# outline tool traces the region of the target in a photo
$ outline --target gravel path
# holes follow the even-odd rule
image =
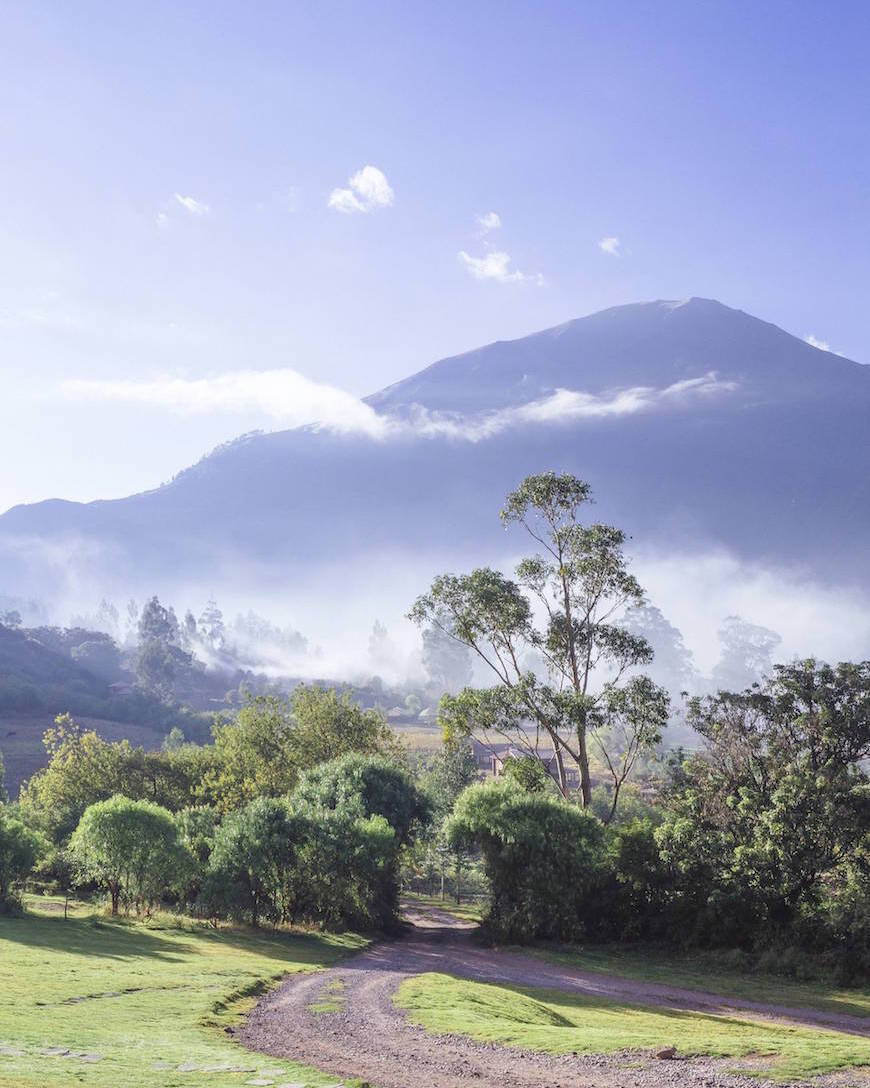
[[[408,913],[414,928],[406,938],[379,944],[329,970],[293,976],[260,1001],[235,1037],[250,1049],[294,1060],[342,1078],[359,1077],[380,1088],[528,1088],[665,1088],[678,1085],[690,1088],[758,1088],[760,1080],[727,1073],[734,1060],[700,1059],[665,1061],[633,1054],[602,1056],[555,1056],[476,1042],[457,1036],[433,1036],[413,1024],[393,1005],[393,995],[403,980],[421,973],[435,971],[481,981],[512,983],[561,990],[681,1010],[738,1015],[742,1018],[825,1027],[870,1036],[870,1021],[861,1018],[816,1010],[788,1008],[563,967],[521,954],[478,947],[470,937],[474,926],[434,909]],[[312,1014],[308,1007],[323,1000],[339,1000],[341,1011]],[[864,1080],[861,1075],[844,1080],[841,1074],[815,1080],[814,1084],[853,1084]]]

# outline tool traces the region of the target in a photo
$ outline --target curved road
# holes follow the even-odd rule
[[[235,1037],[252,1050],[287,1058],[343,1078],[361,1077],[379,1088],[527,1088],[658,1088],[671,1085],[734,1088],[759,1085],[759,1080],[727,1073],[735,1060],[660,1061],[636,1056],[554,1056],[474,1042],[461,1036],[432,1036],[410,1022],[391,1000],[401,982],[413,975],[433,971],[481,981],[555,989],[659,1007],[826,1028],[870,1036],[870,1020],[812,1009],[782,1007],[554,965],[525,954],[478,947],[469,934],[475,927],[439,910],[412,910],[407,914],[414,927],[407,937],[379,944],[331,969],[292,976],[257,1005]],[[310,1012],[309,1006],[335,994],[339,982],[342,1010],[326,1014]],[[826,1083],[840,1083],[840,1078],[832,1075]]]

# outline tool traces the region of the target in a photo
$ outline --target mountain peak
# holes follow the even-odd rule
[[[379,410],[402,414],[417,406],[431,411],[468,413],[515,406],[562,389],[591,394],[639,386],[664,388],[714,372],[726,381],[752,385],[753,395],[789,394],[814,386],[819,380],[819,355],[815,348],[774,325],[713,299],[696,296],[681,300],[657,300],[615,306],[512,341],[502,341],[434,363],[426,369],[368,398],[368,403]],[[857,365],[841,359],[843,365],[825,380],[848,381]]]

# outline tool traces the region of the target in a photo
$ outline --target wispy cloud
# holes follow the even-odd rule
[[[185,196],[176,192],[174,196],[175,201],[187,212],[192,215],[199,216],[204,216],[210,212],[210,208],[208,204],[202,202],[191,196]]]
[[[158,227],[163,228],[167,226],[169,221],[169,218],[166,212],[160,210],[155,217],[155,221]]]
[[[826,340],[820,339],[811,334],[807,334],[803,339],[809,345],[818,349],[835,355],[842,356],[842,353],[834,350]]]
[[[719,381],[714,371],[699,377],[681,381],[662,388],[641,386],[622,389],[605,394],[597,394],[565,389],[558,389],[544,397],[515,406],[471,416],[452,416],[430,413],[420,408],[413,417],[414,430],[426,436],[444,436],[475,442],[490,438],[518,426],[532,424],[554,424],[580,420],[627,416],[688,402],[696,398],[729,392],[736,388],[735,383]]]
[[[207,378],[193,379],[167,377],[144,381],[110,380],[66,380],[57,389],[62,396],[79,401],[104,401],[155,407],[181,414],[240,413],[255,413],[288,427],[319,424],[340,432],[356,432],[379,438],[387,432],[387,421],[366,404],[346,391],[311,380],[290,368],[265,371],[235,371]]]
[[[328,207],[345,214],[364,213],[391,206],[394,201],[394,192],[385,175],[378,167],[367,165],[350,177],[347,188],[334,188],[328,199]]]
[[[622,255],[621,242],[619,238],[615,236],[607,236],[599,239],[598,246],[601,251],[609,255],[618,257]]]
[[[804,338],[805,342],[814,347],[826,352],[830,352],[830,345],[826,340],[819,339],[812,334],[807,334]]]
[[[714,372],[659,388],[639,386],[598,394],[560,388],[541,398],[507,408],[469,415],[433,412],[417,405],[404,417],[381,414],[346,391],[311,380],[289,368],[269,371],[237,371],[202,379],[159,378],[148,381],[67,380],[56,389],[61,396],[75,400],[104,401],[160,408],[179,414],[254,413],[285,427],[313,425],[341,433],[358,433],[378,440],[393,437],[447,438],[472,442],[484,441],[516,427],[628,416],[727,392],[735,388],[734,383],[719,381]]]
[[[494,211],[490,211],[477,217],[477,222],[480,229],[480,234],[483,235],[500,228],[502,224],[499,214]]]
[[[491,280],[502,283],[520,282],[531,281],[543,286],[544,280],[541,274],[528,275],[517,269],[511,267],[511,258],[509,254],[503,251],[492,250],[479,257],[473,256],[463,250],[458,253],[458,258],[472,277],[478,280]]]

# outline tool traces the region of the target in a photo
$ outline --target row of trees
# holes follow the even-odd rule
[[[176,814],[148,800],[133,800],[120,794],[88,806],[70,840],[64,855],[78,884],[94,884],[108,893],[113,915],[123,907],[141,914],[167,898],[208,917],[242,919],[257,927],[264,919],[274,924],[310,920],[329,925],[388,928],[397,911],[399,855],[417,826],[428,820],[427,804],[407,774],[388,759],[355,754],[325,763],[302,775],[295,789],[286,797],[259,797],[223,817],[210,806],[187,808]]]
[[[774,677],[762,687],[693,701],[689,716],[705,743],[694,755],[670,759],[661,796],[646,818],[606,824],[530,781],[513,776],[467,789],[459,798],[446,825],[447,839],[455,849],[481,849],[492,895],[488,924],[495,937],[516,941],[542,937],[563,940],[651,939],[739,949],[803,962],[808,954],[828,960],[842,977],[867,977],[870,965],[870,663],[827,666],[812,661],[776,667]]]

